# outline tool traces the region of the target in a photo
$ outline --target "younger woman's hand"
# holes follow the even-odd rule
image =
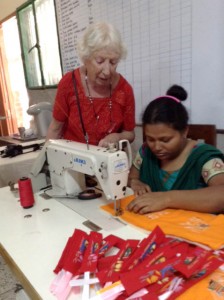
[[[131,179],[130,178],[130,183],[129,185],[134,192],[134,193],[136,196],[140,196],[151,191],[150,187],[146,184],[142,182],[138,179],[133,179],[135,178]]]
[[[126,208],[129,211],[140,214],[144,214],[152,212],[164,210],[164,209],[168,208],[168,192],[147,192],[149,193],[145,193],[142,195],[137,197],[132,201],[130,202]]]

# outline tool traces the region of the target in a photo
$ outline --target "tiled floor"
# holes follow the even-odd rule
[[[15,291],[19,283],[12,273],[9,268],[6,264],[1,256],[0,257],[0,300],[16,300],[16,295]]]

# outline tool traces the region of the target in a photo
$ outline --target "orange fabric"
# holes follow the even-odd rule
[[[207,277],[202,280],[199,282],[194,286],[185,291],[182,295],[176,298],[178,300],[197,300],[201,299],[206,300],[219,300],[224,299],[224,271],[218,269]]]
[[[135,196],[131,195],[121,200],[121,206],[123,213],[121,216],[122,219],[134,225],[145,229],[151,231],[158,225],[163,231],[166,234],[182,238],[192,242],[199,243],[208,246],[213,249],[217,249],[221,248],[224,244],[224,215],[216,215],[176,209],[168,209],[143,215],[136,214],[125,210],[126,206],[133,200]],[[112,214],[114,214],[114,209],[113,202],[101,208]]]

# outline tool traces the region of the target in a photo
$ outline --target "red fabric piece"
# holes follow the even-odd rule
[[[81,274],[88,271],[91,273],[95,272],[97,267],[98,257],[98,255],[100,247],[102,240],[102,234],[97,232],[92,231],[89,236],[87,248],[84,254],[84,255],[81,267],[79,270],[80,275]]]
[[[123,243],[123,246],[116,255],[114,255],[110,265],[107,266],[107,268],[101,271],[96,273],[96,275],[99,280],[101,284],[103,284],[107,282],[114,282],[118,280],[119,280],[119,274],[122,270],[123,265],[126,259],[127,260],[133,254],[139,242],[138,240],[128,240]]]
[[[148,256],[144,262],[137,266],[137,271],[141,269],[144,271],[151,266],[155,268],[155,270],[159,270],[161,277],[155,282],[144,287],[149,291],[148,296],[154,295],[155,298],[167,291],[170,283],[176,276],[175,271],[174,265],[182,260],[186,255],[189,244],[182,242],[178,242],[175,240],[176,244],[171,247],[169,241],[164,248],[162,244],[149,256]],[[160,270],[160,265],[157,264],[162,264],[164,267]],[[173,266],[169,265],[173,260]],[[146,299],[148,298],[143,298]]]
[[[123,267],[123,271],[127,271],[132,269],[141,262],[149,255],[154,252],[157,247],[165,240],[165,236],[164,234],[159,227],[156,227],[153,231],[148,237],[141,241],[141,242],[135,252],[130,259],[125,262]]]
[[[147,295],[141,296],[142,297],[138,300],[158,300],[158,295],[155,293],[151,293],[149,294],[145,294]]]
[[[144,268],[142,269],[147,268],[151,266],[166,262],[176,257],[177,261],[181,262],[186,255],[188,247],[189,247],[187,243],[181,242],[180,243],[175,246],[176,247],[171,247],[168,245],[165,247],[160,247],[153,253],[149,256],[142,262],[138,265],[138,266],[139,269]]]
[[[98,272],[106,270],[108,267],[109,266],[112,264],[115,258],[115,255],[111,256],[103,257],[99,259],[97,267],[98,271]]]
[[[146,288],[149,284],[150,293],[160,290],[163,284],[167,285],[172,278],[175,271],[175,266],[179,264],[183,259],[186,255],[189,245],[184,242],[179,242],[175,241],[175,244],[170,248],[170,240],[165,246],[161,247],[158,243],[158,248],[144,259],[137,267],[130,271],[119,275],[121,280],[121,281],[125,288],[126,292],[130,295],[142,288]]]
[[[73,274],[73,275],[77,275],[80,267],[83,260],[83,256],[86,249],[86,247],[88,243],[88,234],[81,230],[77,229],[76,228],[71,238],[70,237],[63,252],[60,260],[59,261],[59,266],[57,266],[55,270],[58,270],[59,267]]]
[[[212,251],[208,251],[200,247],[194,246],[196,247],[189,247],[185,257],[184,258],[180,263],[175,266],[175,269],[188,278],[194,274],[198,269],[208,258],[208,257],[212,255]]]
[[[82,263],[84,254],[86,250],[88,243],[88,234],[76,228],[75,233],[72,238],[73,242],[72,248],[68,257],[65,263],[64,269],[69,271],[75,275],[79,274],[79,269]]]
[[[169,245],[171,248],[176,246],[180,244],[180,243],[184,243],[180,240],[175,238],[166,237],[164,241],[160,244],[160,247],[165,247]],[[189,245],[187,242],[186,243]]]
[[[169,288],[171,284],[173,279],[178,278],[174,276],[176,275],[171,274],[173,275],[168,274],[170,275],[169,276],[165,276],[155,283],[150,285],[144,288],[147,290],[148,290],[148,294],[146,294],[151,296],[152,293],[158,300],[158,297],[168,291],[168,287]],[[142,299],[146,299],[148,298],[144,298]],[[149,299],[151,300],[151,298]]]
[[[149,293],[151,294],[147,294],[143,296],[136,298],[133,299],[135,300],[158,300],[158,296],[157,293]],[[125,300],[129,297],[128,296],[124,291],[124,293],[116,298],[116,300]]]
[[[105,237],[102,242],[101,246],[99,250],[99,257],[103,257],[107,251],[108,251],[114,246],[118,247],[116,248],[120,248],[120,247],[124,241],[124,240],[118,237],[113,235],[108,235],[110,236]]]
[[[64,249],[57,265],[54,270],[54,273],[58,274],[63,268],[65,260],[69,252],[69,250],[71,247],[72,241],[71,236],[68,240]]]
[[[155,284],[157,281],[161,280],[166,277],[172,276],[173,272],[173,266],[178,259],[175,258],[160,264],[151,266],[145,266],[140,268],[136,268],[126,273],[120,274],[120,279],[128,295],[130,295],[134,293],[142,288],[144,288],[151,284]]]
[[[131,131],[135,129],[135,103],[133,90],[129,83],[120,74],[120,79],[117,86],[111,95],[112,105],[111,117],[110,119],[109,98],[93,98],[93,106],[86,96],[81,81],[79,68],[75,70],[75,76],[80,100],[80,104],[84,125],[89,137],[89,144],[98,145],[99,141],[107,135],[110,128],[114,132],[121,132],[122,130]],[[84,135],[82,129],[73,83],[72,78],[72,72],[67,72],[63,77],[59,83],[53,111],[53,117],[58,121],[65,122],[63,137],[65,139],[85,143]],[[97,122],[96,115],[100,117]]]

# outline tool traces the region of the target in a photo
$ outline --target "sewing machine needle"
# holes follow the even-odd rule
[[[121,200],[119,199],[120,200],[115,200],[114,203],[115,216],[119,216],[122,215],[123,211],[122,213],[121,204]]]

